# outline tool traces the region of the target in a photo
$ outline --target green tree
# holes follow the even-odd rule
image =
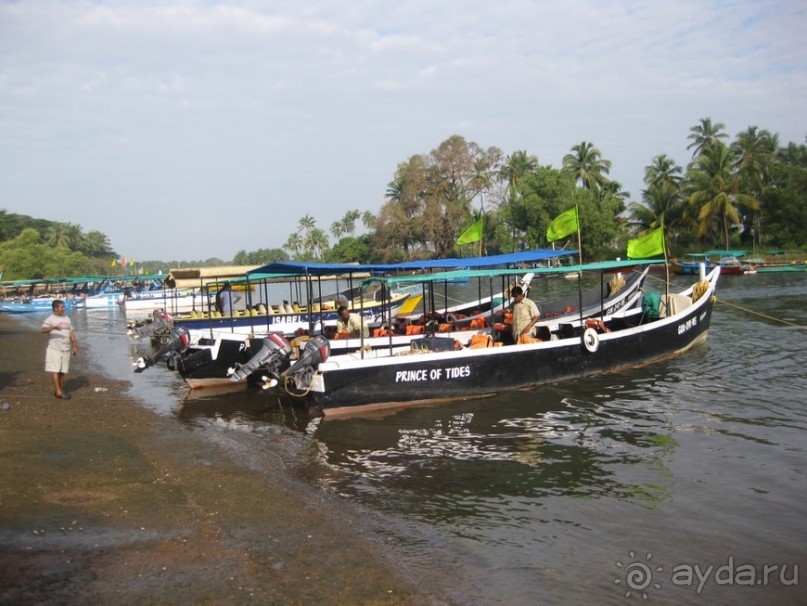
[[[753,196],[741,192],[739,176],[733,172],[733,157],[728,147],[720,141],[705,148],[692,164],[688,175],[690,192],[688,202],[693,213],[697,213],[697,237],[705,237],[712,231],[721,234],[726,249],[730,248],[730,231],[732,226],[739,227],[742,223],[738,203],[757,211],[759,206]]]
[[[572,147],[572,151],[563,157],[563,167],[574,176],[575,180],[579,180],[585,189],[595,189],[606,185],[608,181],[607,176],[610,172],[611,162],[602,158],[601,152],[591,143],[584,141]]]
[[[760,130],[755,126],[751,126],[744,131],[738,134],[736,140],[732,143],[730,148],[734,156],[734,169],[739,176],[741,189],[749,195],[754,197],[758,205],[762,198],[763,191],[769,185],[778,146],[778,135],[773,135],[767,130]],[[754,233],[758,234],[755,243],[761,243],[761,214],[751,207],[743,213],[743,234],[750,238]]]

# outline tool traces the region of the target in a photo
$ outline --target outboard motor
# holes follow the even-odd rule
[[[292,364],[290,368],[282,373],[283,379],[293,378],[298,389],[307,389],[311,382],[314,373],[320,363],[328,359],[330,352],[330,343],[327,338],[322,335],[313,336],[307,343],[299,358]]]
[[[153,311],[151,319],[146,322],[141,324],[135,323],[131,323],[127,334],[136,340],[149,336],[153,343],[166,340],[172,337],[173,319],[164,309],[158,309]]]
[[[134,364],[135,368],[135,372],[139,373],[147,368],[165,360],[168,369],[175,370],[177,366],[177,362],[184,351],[186,351],[190,344],[190,332],[183,326],[177,326],[172,331],[172,335],[164,346],[153,356],[141,357]]]
[[[280,333],[271,333],[263,339],[263,345],[259,352],[255,355],[245,364],[237,364],[227,370],[231,382],[237,382],[245,380],[258,369],[266,369],[269,375],[275,378],[279,376],[281,371],[288,363],[292,348],[288,340]]]

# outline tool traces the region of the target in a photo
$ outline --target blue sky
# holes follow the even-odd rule
[[[463,1],[243,2],[61,1],[0,1],[0,209],[75,224],[107,234],[117,253],[138,259],[231,259],[238,250],[281,247],[304,214],[310,214],[325,231],[349,209],[379,211],[398,164],[414,154],[427,153],[455,133],[484,147],[497,146],[507,154],[523,149],[556,168],[574,144],[592,141],[613,164],[610,176],[640,200],[644,168],[656,154],[666,153],[685,166],[688,129],[705,116],[724,123],[731,138],[752,124],[779,134],[781,142],[804,143],[807,132],[807,5],[802,1],[649,1],[485,2]]]

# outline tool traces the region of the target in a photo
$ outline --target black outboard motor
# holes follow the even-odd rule
[[[168,369],[175,370],[177,366],[177,361],[190,345],[190,335],[188,330],[183,326],[178,326],[173,328],[171,337],[161,349],[153,356],[141,357],[134,364],[136,373],[140,373],[147,368],[165,360]]]
[[[172,337],[173,319],[164,309],[158,309],[153,311],[152,318],[144,323],[131,323],[127,334],[136,340],[146,337],[150,337],[153,344],[163,341]]]
[[[292,349],[288,340],[280,333],[271,333],[263,339],[263,345],[259,352],[245,364],[237,364],[228,370],[230,381],[237,382],[245,380],[258,369],[265,369],[271,377],[278,378],[281,372],[288,364]]]
[[[313,336],[307,343],[299,358],[292,364],[290,368],[282,373],[283,379],[293,378],[298,389],[307,389],[319,364],[328,359],[330,352],[330,343],[327,338],[322,335]]]

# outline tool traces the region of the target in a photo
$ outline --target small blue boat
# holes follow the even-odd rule
[[[59,299],[48,297],[44,298],[31,299],[26,301],[0,301],[0,312],[13,313],[51,313],[52,309],[52,304],[54,300],[62,300],[65,304],[65,311],[71,311],[74,304],[74,299]]]

